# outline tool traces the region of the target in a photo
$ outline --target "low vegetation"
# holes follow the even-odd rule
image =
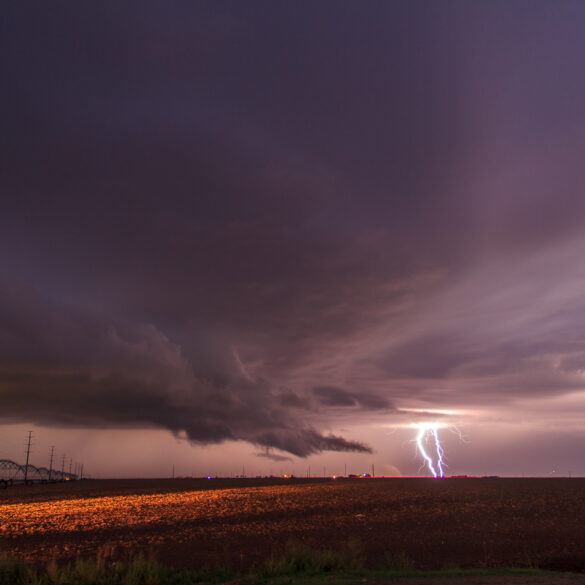
[[[151,558],[139,556],[128,562],[111,562],[101,557],[90,559],[79,558],[72,562],[62,564],[52,561],[43,565],[34,565],[12,560],[7,557],[0,558],[0,585],[252,585],[287,585],[296,584],[325,585],[348,585],[352,583],[377,583],[420,577],[430,578],[435,577],[446,578],[450,576],[470,578],[492,574],[512,576],[547,575],[545,572],[527,569],[471,570],[448,568],[441,571],[419,571],[405,555],[388,553],[385,557],[384,567],[377,570],[365,570],[363,566],[363,546],[357,541],[349,541],[343,551],[326,550],[318,551],[291,541],[282,557],[268,559],[267,563],[240,574],[221,567],[208,568],[200,571],[174,569],[163,566]]]

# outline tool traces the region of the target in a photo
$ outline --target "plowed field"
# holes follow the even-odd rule
[[[243,480],[168,480],[90,481],[42,486],[13,487],[0,492],[0,549],[18,558],[30,560],[68,559],[78,555],[128,557],[140,551],[151,552],[162,562],[176,566],[197,568],[222,563],[241,570],[281,553],[290,539],[321,549],[363,546],[367,566],[379,566],[387,553],[406,556],[419,568],[519,566],[585,571],[585,479],[370,479],[326,481],[259,481]]]

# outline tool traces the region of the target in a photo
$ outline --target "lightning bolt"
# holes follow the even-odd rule
[[[439,438],[437,429],[436,427],[432,429],[432,433],[434,437],[437,456],[437,464],[439,471],[439,475],[442,479],[444,477],[443,464],[443,450]]]
[[[438,429],[446,425],[442,423],[417,423],[412,425],[419,430],[416,439],[417,449],[425,461],[426,465],[434,478],[444,478],[444,453],[440,441],[438,433]],[[432,456],[427,451],[425,444],[430,438],[433,441],[436,453],[436,467]]]

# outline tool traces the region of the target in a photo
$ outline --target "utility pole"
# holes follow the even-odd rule
[[[372,477],[375,477],[375,471],[374,464],[372,464]]]
[[[344,476],[347,477],[347,466],[348,465],[344,464]]]
[[[72,471],[72,458],[70,458],[69,469],[69,474],[71,477]]]
[[[26,455],[26,460],[25,469],[24,480],[25,486],[27,482],[28,470],[29,461],[30,449],[31,443],[32,431],[28,430],[28,439]]]
[[[49,474],[48,479],[50,483],[51,480],[52,473],[52,469],[54,454],[54,446],[51,446],[50,451],[50,461]]]
[[[80,469],[80,480],[83,479],[83,475],[84,465],[82,462]]]
[[[64,472],[65,458],[65,454],[63,454],[62,458],[61,475],[61,480],[64,481]]]

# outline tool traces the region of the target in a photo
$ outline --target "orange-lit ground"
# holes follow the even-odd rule
[[[161,561],[178,566],[199,566],[222,562],[241,569],[281,552],[286,542],[292,538],[320,548],[341,548],[351,539],[361,541],[368,563],[375,566],[387,551],[405,554],[421,567],[437,568],[456,564],[460,566],[527,565],[561,569],[585,570],[585,479],[469,479],[431,480],[416,479],[364,480],[301,483],[288,481],[269,486],[252,480],[193,480],[91,481],[57,485],[10,488],[0,492],[0,549],[20,558],[35,560],[101,554],[125,557],[139,551],[153,552]]]

